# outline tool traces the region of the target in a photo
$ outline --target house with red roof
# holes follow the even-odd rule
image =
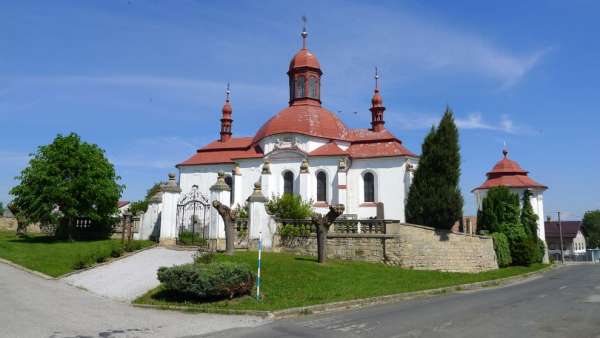
[[[307,48],[307,34],[305,29],[302,33],[302,47],[291,59],[287,73],[289,80],[289,100],[286,106],[268,120],[251,136],[236,136],[233,132],[233,109],[228,87],[220,121],[221,126],[219,138],[212,142],[199,148],[195,153],[177,165],[179,172],[179,185],[183,197],[195,190],[209,199],[211,186],[215,184],[219,172],[226,172],[225,181],[229,187],[229,206],[243,205],[252,193],[256,182],[260,182],[263,195],[269,198],[287,193],[301,196],[303,200],[312,201],[315,210],[326,212],[329,205],[343,204],[349,217],[363,218],[376,217],[378,208],[385,218],[405,221],[405,203],[414,170],[418,162],[418,156],[406,148],[400,139],[385,127],[384,113],[385,109],[376,72],[374,91],[369,109],[371,118],[370,126],[359,129],[350,128],[334,113],[323,106],[321,86],[323,73],[316,55]]]
[[[486,195],[488,190],[493,187],[502,186],[508,187],[511,192],[519,194],[521,200],[525,190],[529,190],[532,194],[530,200],[533,209],[538,218],[538,236],[542,241],[546,240],[544,224],[543,194],[549,187],[539,183],[528,176],[529,172],[525,170],[515,161],[508,158],[508,149],[503,149],[503,158],[495,164],[491,171],[486,174],[487,178],[480,186],[472,190],[476,197],[477,209],[481,210],[482,206],[482,202]]]

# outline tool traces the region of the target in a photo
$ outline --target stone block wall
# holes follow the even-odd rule
[[[332,259],[355,260],[371,262],[380,262],[405,268],[459,272],[480,272],[498,268],[492,239],[488,237],[461,234],[448,231],[438,231],[428,227],[406,224],[395,224],[389,229],[394,233],[380,234],[329,234],[327,241],[327,257]],[[294,253],[299,255],[312,256],[317,256],[317,241],[315,236],[289,238],[276,238],[273,249],[277,251]]]
[[[17,227],[17,222],[16,218],[8,217],[4,217],[0,216],[0,230],[7,230],[16,231]],[[27,230],[29,232],[37,233],[41,232],[40,228],[38,224],[32,224],[28,225]]]

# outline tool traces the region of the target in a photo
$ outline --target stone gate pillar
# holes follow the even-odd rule
[[[160,223],[160,230],[159,245],[175,245],[178,233],[176,224],[177,212],[177,205],[181,191],[181,190],[176,181],[176,176],[173,172],[168,175],[168,182],[161,185],[162,197],[162,207]]]
[[[261,190],[261,185],[259,181],[254,184],[254,191],[248,199],[249,206],[248,219],[248,225],[249,241],[254,244],[258,241],[260,232],[262,232],[263,240],[263,246],[266,248],[271,248],[274,231],[269,226],[271,223],[271,216],[267,214],[265,206],[267,199],[263,194]]]
[[[230,193],[234,194],[233,199],[233,203],[230,207],[234,208],[238,205],[243,206],[242,196],[243,188],[242,176],[240,168],[238,163],[236,163],[232,172],[233,191]]]
[[[261,185],[262,193],[266,196],[270,196],[274,193],[274,189],[271,185],[271,175],[270,162],[269,160],[265,160],[262,168],[260,181]]]
[[[224,249],[225,232],[224,223],[222,218],[214,207],[212,207],[212,201],[218,200],[220,202],[225,205],[229,205],[231,189],[230,188],[225,181],[225,173],[220,170],[216,183],[210,187],[211,196],[210,199],[211,208],[210,213],[210,225],[208,237],[212,242],[211,247],[218,249]]]
[[[299,193],[302,200],[307,201],[310,199],[309,192],[309,166],[308,162],[305,158],[301,164],[300,168],[299,181]]]

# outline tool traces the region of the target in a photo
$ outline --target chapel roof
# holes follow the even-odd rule
[[[544,224],[546,237],[560,237],[561,227],[562,229],[562,236],[565,238],[574,238],[580,230],[582,230],[582,221],[561,221],[560,227],[558,221],[546,221]]]
[[[189,158],[181,163],[178,164],[177,167],[184,166],[210,164],[228,164],[235,163],[235,160],[240,159],[262,158],[263,156],[262,150],[256,145],[252,145],[252,137],[243,137],[239,138],[232,138],[225,142],[217,140],[197,150],[197,152]]]
[[[494,165],[491,171],[486,174],[487,180],[482,185],[472,190],[487,189],[498,186],[504,186],[512,188],[532,188],[547,189],[547,187],[535,181],[528,176],[528,171],[525,171],[516,161],[508,159],[508,152],[505,148],[503,152],[504,157]]]
[[[307,155],[312,156],[346,156],[350,154],[346,151],[342,149],[334,142],[330,142],[314,150]]]

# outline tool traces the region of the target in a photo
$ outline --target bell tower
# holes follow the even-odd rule
[[[383,131],[385,128],[384,114],[385,108],[383,104],[382,96],[380,95],[379,84],[379,76],[377,68],[375,68],[375,85],[374,94],[372,98],[372,105],[370,109],[372,116],[372,121],[371,123],[373,131],[378,132]]]
[[[321,105],[320,94],[320,80],[322,73],[319,63],[315,55],[310,52],[307,47],[307,40],[308,34],[306,30],[306,17],[303,17],[304,25],[303,30],[301,34],[302,38],[302,49],[295,54],[290,63],[289,69],[287,73],[289,77],[290,97],[289,104],[292,105],[300,104]]]

